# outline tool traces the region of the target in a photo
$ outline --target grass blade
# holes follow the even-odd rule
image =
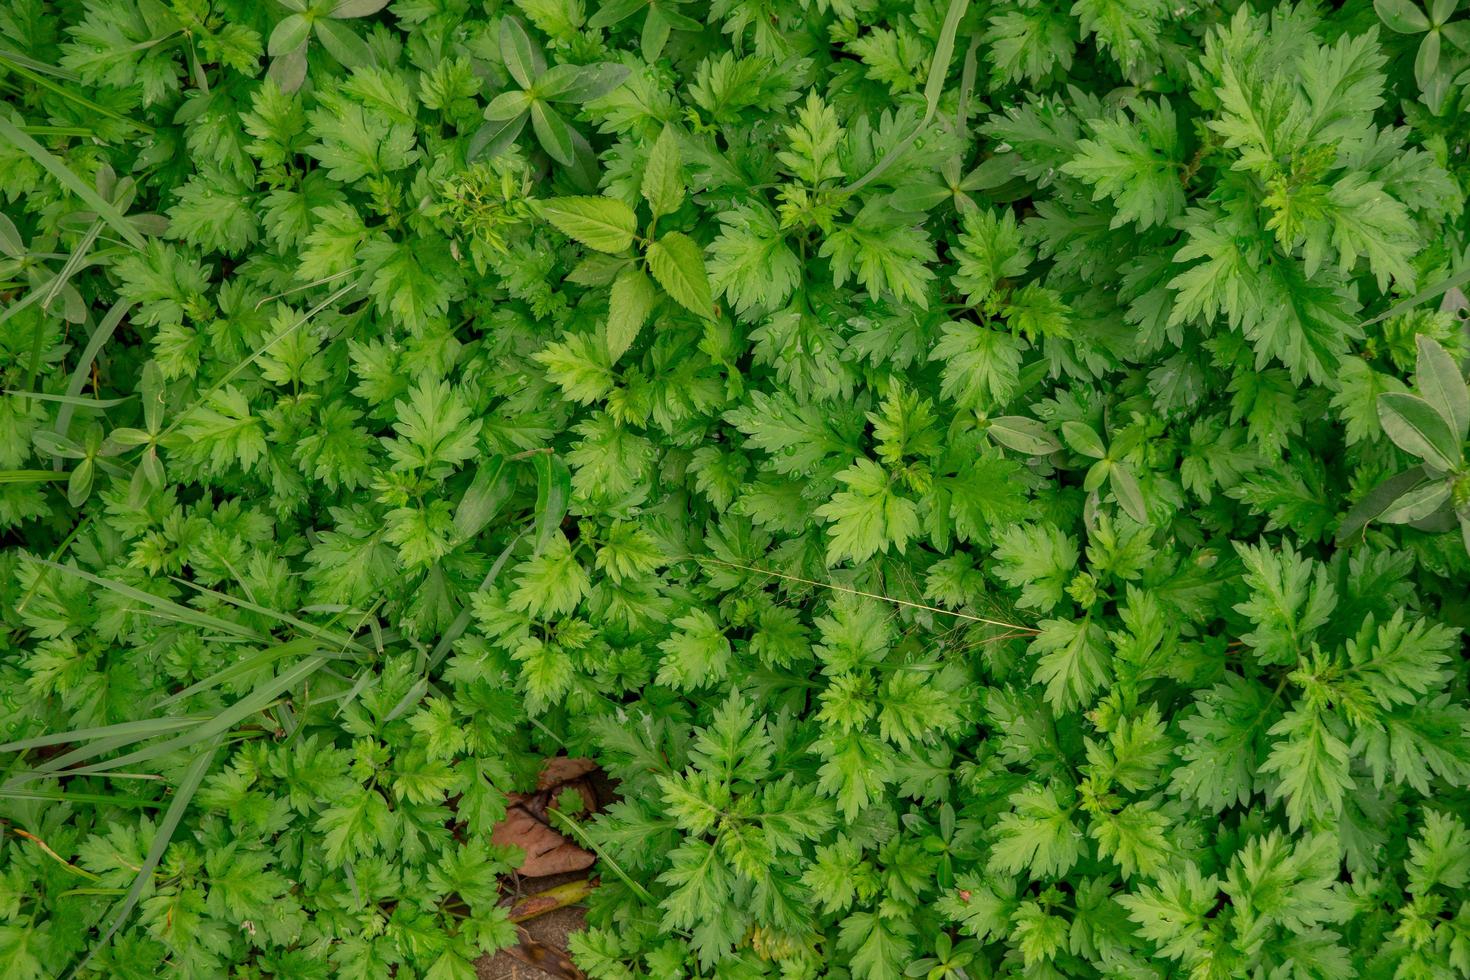
[[[92,333],[68,382],[66,397],[76,399],[80,394],[97,356],[103,347],[111,338],[117,327],[132,305],[129,301],[118,300],[108,311]],[[64,402],[57,419],[55,430],[60,435],[66,435],[75,408],[69,403]]]
[[[924,116],[911,132],[895,145],[863,176],[843,189],[848,194],[854,193],[881,175],[915,142],[937,113],[945,79],[952,59],[959,24],[968,6],[968,0],[951,0],[946,15],[927,78],[924,93],[926,104]]]
[[[543,453],[535,456],[533,461],[538,477],[538,487],[536,504],[534,554],[540,554],[550,542],[552,536],[559,527],[567,512],[571,491],[570,471],[566,463],[552,454]]]
[[[221,670],[158,702],[154,707],[162,708],[186,699],[194,695],[257,671],[287,656],[300,651],[303,646],[313,650],[323,657],[329,655],[303,640],[292,640],[262,652]]]
[[[90,113],[128,125],[146,133],[154,133],[154,128],[144,123],[131,119],[76,93],[70,88],[51,80],[47,74],[72,83],[80,80],[71,72],[43,63],[0,46],[0,61],[6,62],[16,74],[74,104],[85,108]]]
[[[96,190],[61,161],[15,125],[4,114],[0,114],[0,137],[10,141],[30,156],[132,245],[140,250],[145,244],[145,239],[113,204],[102,197]]]
[[[149,762],[223,734],[242,720],[265,709],[280,695],[313,674],[329,660],[326,656],[314,655],[303,660],[211,718],[180,735],[86,768],[88,774],[107,772],[111,770]],[[79,749],[49,763],[42,769],[62,776],[64,767],[105,754],[105,750],[94,745]]]
[[[219,618],[114,580],[104,578],[74,567],[56,562],[28,556],[28,560],[89,582],[117,593],[166,614],[177,621],[198,627],[216,630],[229,635],[260,642],[268,642],[271,638],[237,623]]]
[[[69,395],[59,395],[40,392],[6,389],[3,393],[7,395],[38,400],[78,408],[102,410],[124,404],[137,396],[131,395],[109,399],[99,399]]]
[[[69,475],[68,473],[49,470],[5,470],[0,472],[0,484],[27,484],[34,483],[55,482],[67,479]]]
[[[155,718],[31,737],[0,744],[0,752],[15,752],[56,745],[100,739],[113,739],[121,737],[136,741],[157,736],[195,725],[207,719],[206,715],[187,715],[163,718]]]
[[[29,789],[4,792],[4,796],[10,799],[94,804],[100,806],[108,806],[131,809],[160,809],[164,806],[163,802],[135,797],[127,797],[110,794],[75,792],[59,790]]]
[[[328,643],[340,646],[342,650],[351,650],[365,655],[369,651],[347,634],[321,627],[296,617],[223,592],[208,588],[175,576],[170,578],[175,582],[234,606],[274,619]]]
[[[1435,285],[1395,304],[1377,316],[1359,323],[1359,327],[1365,327],[1408,312],[1421,304],[1437,298],[1452,289],[1470,282],[1470,264]]]
[[[127,893],[118,905],[107,928],[98,941],[69,973],[68,977],[76,977],[99,951],[103,949],[120,928],[140,899],[194,796],[201,784],[218,749],[218,741],[198,755],[186,771],[158,828],[148,853]]]
[[[441,637],[427,663],[427,667],[431,670],[437,667],[447,656],[456,640],[465,632],[472,618],[471,607],[467,601]],[[523,530],[504,548],[480,585],[480,591],[490,588],[508,560],[514,548],[525,534]]]

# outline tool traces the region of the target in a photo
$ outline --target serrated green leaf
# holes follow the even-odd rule
[[[659,295],[652,282],[642,270],[630,265],[622,271],[612,283],[606,332],[609,356],[614,362],[632,345],[653,309]]]
[[[573,239],[598,251],[613,254],[625,251],[631,244],[637,227],[635,214],[626,204],[610,198],[594,197],[560,197],[541,202],[538,206],[539,212],[559,230]]]
[[[679,232],[669,232],[648,246],[646,257],[654,278],[670,297],[686,309],[702,317],[712,316],[713,299],[702,252],[696,242]]]

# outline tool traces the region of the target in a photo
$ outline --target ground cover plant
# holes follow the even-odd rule
[[[546,805],[561,829],[600,859],[574,961],[591,978],[1470,977],[1470,718],[1463,630],[1470,625],[1470,393],[1465,389],[1470,20],[1455,0],[1280,4],[1143,0],[515,0],[7,0],[0,26],[0,977],[462,978],[517,934],[502,900],[520,855],[488,837],[549,756],[590,757],[616,781],[617,800],[594,814],[570,791]]]

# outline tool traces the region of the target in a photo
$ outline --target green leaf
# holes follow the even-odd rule
[[[1106,457],[1106,449],[1101,438],[1093,428],[1083,423],[1068,420],[1063,422],[1061,426],[1063,437],[1073,450],[1085,456],[1100,460]]]
[[[1397,33],[1410,34],[1422,33],[1430,28],[1429,21],[1413,0],[1374,0],[1374,8],[1386,26]]]
[[[483,113],[485,119],[491,122],[504,122],[518,118],[529,112],[533,99],[522,90],[513,90],[499,94],[487,104]]]
[[[1235,605],[1235,611],[1248,618],[1257,628],[1240,636],[1265,663],[1293,664],[1304,654],[1315,631],[1327,624],[1337,603],[1337,596],[1325,567],[1299,554],[1288,541],[1278,553],[1266,545],[1252,546],[1237,543],[1235,549],[1245,566],[1244,583],[1251,589],[1249,600]]]
[[[971,305],[979,306],[993,301],[1003,282],[1021,276],[1029,266],[1032,252],[1023,243],[1014,212],[1008,209],[1002,212],[986,209],[966,212],[962,217],[962,232],[952,253],[957,263],[954,285],[965,292]]]
[[[1394,524],[1414,523],[1423,520],[1441,508],[1450,498],[1452,486],[1449,480],[1440,480],[1412,489],[1398,497],[1394,502],[1379,515],[1377,519],[1385,523]]]
[[[695,242],[680,232],[669,232],[657,241],[650,244],[646,253],[649,266],[654,278],[677,303],[698,316],[707,318],[712,315],[713,299],[701,249]]]
[[[720,214],[721,232],[710,245],[709,275],[712,288],[721,293],[738,313],[745,314],[757,308],[774,309],[785,303],[802,280],[801,264],[788,243],[774,215],[764,207],[737,205],[734,209]]]
[[[1009,797],[1010,812],[1003,813],[995,825],[995,837],[987,865],[992,873],[1013,875],[1024,872],[1043,880],[1064,876],[1082,855],[1082,836],[1072,819],[1075,809],[1063,801],[1062,789],[1056,784],[1027,786]]]
[[[537,496],[535,514],[535,535],[533,543],[533,554],[540,554],[548,545],[558,530],[567,512],[571,494],[571,475],[566,463],[559,457],[549,453],[538,453],[532,458],[537,477]]]
[[[1184,188],[1179,178],[1180,165],[1178,131],[1172,107],[1166,99],[1153,103],[1141,100],[1133,105],[1133,120],[1121,113],[1112,119],[1097,119],[1088,123],[1094,137],[1077,143],[1077,155],[1061,169],[1094,187],[1093,200],[1110,198],[1117,208],[1109,227],[1116,228],[1133,221],[1142,229],[1167,223],[1184,212]]]
[[[535,90],[538,96],[553,102],[580,104],[604,97],[619,87],[632,74],[626,65],[609,62],[589,65],[556,65],[537,80]]]
[[[106,199],[94,188],[28,135],[13,124],[5,114],[0,113],[0,136],[18,148],[47,171],[67,190],[74,194],[124,239],[136,248],[143,249],[145,241],[137,229],[112,202]]]
[[[389,0],[338,0],[328,13],[329,17],[340,19],[367,17],[380,11],[388,5]]]
[[[1147,507],[1140,487],[1130,468],[1125,464],[1115,462],[1108,472],[1110,485],[1121,507],[1132,519],[1141,524],[1149,523]]]
[[[1433,810],[1425,812],[1425,823],[1419,835],[1409,842],[1409,891],[1417,895],[1424,895],[1437,886],[1452,891],[1464,887],[1470,880],[1470,832],[1459,817]]]
[[[321,161],[331,179],[343,182],[353,182],[398,171],[407,167],[418,159],[415,129],[410,123],[397,120],[384,112],[352,102],[337,100],[331,106],[313,111],[310,115],[313,130],[319,141],[306,147],[306,152]]]
[[[899,980],[903,975],[903,968],[912,961],[912,945],[906,935],[906,922],[901,919],[890,920],[868,912],[859,912],[845,918],[838,936],[838,946],[851,952],[853,975],[860,980]]]
[[[543,201],[537,206],[539,213],[553,224],[560,231],[577,241],[598,251],[611,254],[623,252],[631,245],[636,228],[636,215],[626,204],[612,198],[596,197],[560,197]]]
[[[512,145],[523,130],[530,117],[528,111],[510,115],[505,119],[488,121],[476,130],[469,141],[466,152],[467,159],[473,160],[482,156],[493,158],[504,152]],[[485,111],[488,115],[495,103]]]
[[[845,558],[862,563],[878,551],[895,550],[902,555],[908,543],[920,531],[917,509],[912,501],[894,492],[890,479],[881,467],[871,460],[862,459],[835,477],[849,489],[834,495],[829,503],[817,508],[816,513],[829,522],[828,562],[834,563]]]
[[[530,107],[530,118],[533,129],[542,148],[556,161],[566,167],[571,167],[575,162],[575,137],[571,128],[559,114],[546,103],[539,101],[533,101]]]
[[[718,625],[709,614],[701,610],[695,610],[688,615],[675,620],[672,625],[678,631],[658,645],[664,654],[658,675],[659,683],[685,690],[701,687],[723,680],[726,675],[732,650],[730,642]]]
[[[1460,440],[1456,438],[1448,420],[1427,401],[1413,394],[1390,392],[1379,396],[1378,405],[1379,420],[1389,438],[1401,449],[1440,470],[1447,471],[1456,469],[1462,461]]]
[[[1021,588],[1022,592],[1018,607],[1049,611],[1061,601],[1078,563],[1077,542],[1054,526],[1045,524],[1022,524],[1004,530],[999,537],[994,557],[1002,564],[997,570],[998,576],[1012,586]]]
[[[279,57],[299,47],[307,41],[311,31],[311,22],[299,14],[292,14],[281,20],[271,32],[266,52],[272,57]]]
[[[1451,435],[1463,441],[1470,435],[1470,389],[1457,363],[1434,338],[1421,334],[1416,336],[1417,354],[1415,382],[1422,396],[1450,425]]]
[[[540,51],[527,34],[521,22],[516,17],[506,16],[500,20],[499,35],[499,47],[502,60],[507,70],[522,89],[530,89],[545,69],[544,59]]]
[[[987,431],[994,440],[1007,447],[1032,456],[1044,456],[1061,450],[1061,444],[1042,422],[1021,416],[1002,416],[991,419]]]
[[[469,539],[480,533],[498,513],[514,492],[514,482],[510,477],[510,470],[504,457],[496,454],[478,468],[473,481],[460,501],[454,515],[454,527],[461,539]]]
[[[319,19],[314,22],[316,36],[324,47],[338,63],[348,68],[362,68],[371,65],[373,58],[370,48],[350,26],[331,19]]]
[[[666,125],[651,150],[644,172],[641,188],[642,197],[648,201],[655,216],[670,214],[677,210],[683,202],[685,193],[682,169],[682,159],[675,129]]]
[[[1050,619],[1039,623],[1039,632],[1027,651],[1038,656],[1033,681],[1046,684],[1046,700],[1059,710],[1066,711],[1089,703],[1107,677],[1106,672],[1111,660],[1104,631],[1089,618],[1081,621]]]
[[[1137,924],[1143,937],[1155,945],[1159,954],[1167,958],[1191,962],[1197,957],[1207,941],[1210,916],[1217,902],[1219,882],[1215,876],[1204,876],[1194,864],[1186,864],[1180,872],[1166,870],[1160,873],[1155,885],[1142,885],[1135,894],[1120,895],[1118,901],[1128,911],[1130,919]]]
[[[1345,793],[1353,786],[1349,771],[1349,749],[1333,716],[1307,707],[1288,711],[1268,732],[1273,736],[1285,736],[1276,742],[1261,768],[1261,772],[1278,775],[1286,801],[1286,812],[1292,829],[1330,819],[1340,811]]]
[[[609,357],[615,361],[631,346],[651,313],[658,299],[658,292],[650,279],[640,268],[629,266],[619,273],[611,288],[606,332]]]
[[[1024,344],[1009,333],[984,327],[971,321],[950,321],[941,326],[942,339],[934,347],[929,359],[944,361],[941,393],[967,408],[987,408],[1007,404],[1018,389]]]
[[[1368,524],[1377,519],[1407,492],[1423,483],[1427,475],[1421,465],[1389,478],[1368,491],[1345,515],[1336,536],[1338,543],[1345,543],[1365,528]]]
[[[76,964],[75,971],[80,972],[108,943],[121,928],[147,888],[152,882],[154,869],[158,867],[209,767],[218,749],[217,741],[191,760],[174,792],[170,805],[159,824],[149,848],[127,892],[112,910],[109,923],[96,942]]]

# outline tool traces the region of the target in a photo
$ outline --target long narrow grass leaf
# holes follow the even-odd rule
[[[131,301],[119,299],[112,305],[89,337],[69,378],[65,398],[78,399],[99,353],[112,336],[132,305]],[[80,406],[72,402],[64,402],[54,428],[57,433],[63,435],[67,433],[75,408]],[[114,404],[122,404],[120,399],[108,403],[107,408]]]
[[[203,750],[189,766],[175,790],[173,798],[158,827],[148,852],[127,893],[114,911],[104,932],[83,958],[69,973],[70,978],[77,976],[100,950],[104,948],[121,927],[141,898],[162,858],[195,794],[201,785],[218,748],[218,743]]]
[[[56,482],[67,479],[68,474],[51,470],[0,470],[0,484],[18,484]]]
[[[29,561],[84,580],[169,615],[177,621],[202,628],[209,628],[247,639],[264,642],[268,637],[241,624],[220,618],[115,580],[104,578],[78,568],[52,561],[31,557]]]
[[[136,741],[158,736],[196,725],[208,719],[206,715],[184,715],[172,717],[153,718],[97,727],[71,730],[11,741],[0,745],[0,752],[15,752],[50,746],[123,737]]]
[[[302,682],[327,662],[327,658],[317,655],[304,659],[209,719],[180,735],[87,767],[87,773],[101,773],[129,766],[146,764],[224,733],[244,719],[265,709],[279,696]],[[58,771],[101,754],[94,745],[75,751],[55,761],[51,771]]]
[[[57,158],[0,113],[0,137],[13,143],[50,173],[64,186],[80,199],[129,243],[140,250],[145,244],[144,237],[113,204],[102,197],[94,188]]]

